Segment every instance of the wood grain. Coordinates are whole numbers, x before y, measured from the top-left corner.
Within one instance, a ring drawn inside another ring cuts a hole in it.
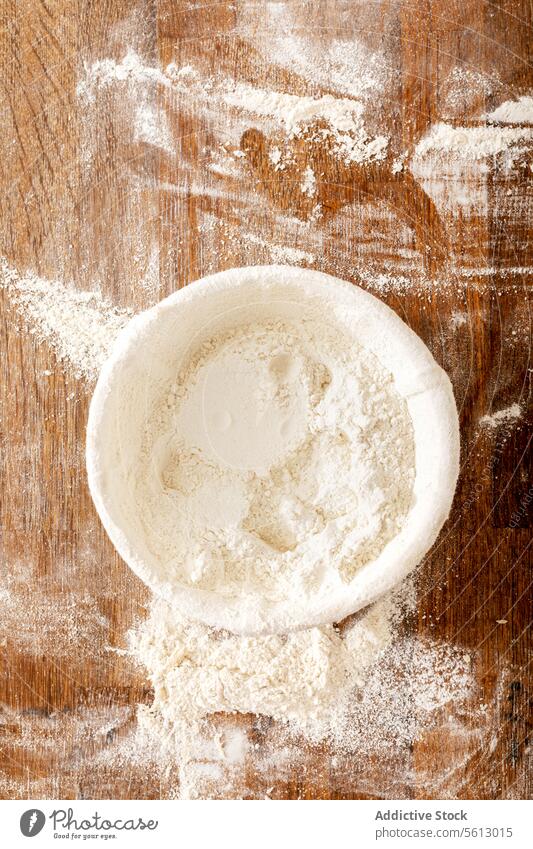
[[[532,5],[524,0],[422,0],[288,2],[294,35],[307,40],[320,55],[334,39],[353,40],[382,55],[388,82],[368,113],[369,130],[390,136],[390,154],[382,164],[345,166],[327,145],[294,139],[291,166],[276,172],[268,154],[278,139],[254,125],[245,126],[235,142],[228,115],[202,116],[173,91],[152,82],[141,88],[142,102],[166,121],[173,141],[170,151],[137,138],[124,86],[101,86],[87,105],[75,88],[91,63],[135,51],[149,67],[191,64],[209,76],[228,76],[251,85],[299,94],[340,94],[332,80],[311,81],[294,69],[268,61],[238,27],[243,18],[255,20],[256,36],[265,26],[262,3],[194,3],[174,0],[0,0],[0,48],[0,251],[12,267],[102,292],[118,305],[140,310],[204,274],[233,266],[272,261],[271,244],[305,252],[302,262],[373,289],[368,273],[407,277],[413,283],[376,292],[423,338],[453,380],[462,423],[462,470],[452,516],[420,572],[417,613],[407,627],[420,637],[447,641],[470,651],[480,691],[463,723],[470,735],[454,736],[444,708],[442,724],[417,738],[408,753],[361,764],[349,760],[333,771],[326,750],[309,749],[305,768],[279,777],[271,795],[283,798],[525,798],[529,796],[531,560],[530,321],[532,169],[506,174],[493,168],[481,186],[487,205],[449,209],[406,169],[392,175],[391,163],[445,116],[451,71],[458,66],[493,82],[455,108],[451,123],[472,127],[484,112],[532,90]],[[85,423],[92,386],[68,373],[47,345],[24,330],[7,293],[1,289],[2,568],[29,612],[1,644],[0,793],[7,798],[166,798],[174,784],[143,763],[120,764],[111,754],[135,725],[135,705],[150,702],[149,682],[126,658],[108,649],[123,646],[125,633],[144,613],[150,595],[114,552],[97,519],[87,489],[83,458]],[[517,402],[527,414],[512,429],[480,428],[479,417]],[[231,794],[262,798],[268,782],[251,759]],[[241,150],[245,179],[212,168],[219,154]],[[242,718],[252,740],[267,748],[274,731],[266,719]],[[309,164],[317,176],[317,196],[312,201],[300,192],[301,174]],[[487,704],[487,722],[480,728],[479,703]],[[322,217],[312,219],[318,201]]]

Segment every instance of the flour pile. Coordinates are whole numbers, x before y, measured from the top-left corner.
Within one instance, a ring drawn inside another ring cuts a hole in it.
[[[473,707],[477,694],[470,656],[458,647],[402,635],[402,623],[415,601],[409,582],[402,590],[381,600],[339,629],[330,625],[289,634],[248,638],[187,621],[162,600],[154,600],[148,619],[129,634],[129,647],[134,656],[147,670],[155,692],[152,706],[139,705],[135,747],[142,751],[152,747],[164,769],[177,770],[180,798],[234,797],[245,790],[245,765],[249,759],[275,783],[280,780],[284,769],[296,768],[304,756],[301,744],[327,746],[333,769],[338,756],[362,759],[400,756],[425,732],[439,726],[468,705],[482,721],[482,709]],[[260,758],[251,757],[253,747],[243,714],[266,718],[270,729],[274,719],[276,728]],[[449,724],[449,733],[465,733],[460,720],[457,726]]]
[[[50,281],[31,272],[20,273],[9,265],[4,258],[0,258],[0,288],[4,289],[21,319],[29,328],[30,334],[41,340],[45,340],[53,350],[58,360],[70,366],[76,376],[94,380],[108,357],[119,333],[132,316],[132,312],[115,306],[95,291],[79,291],[58,281]]]
[[[166,389],[147,422],[141,456],[134,482],[137,511],[149,548],[165,580],[216,592],[226,597],[261,596],[271,601],[290,600],[298,604],[311,595],[344,587],[363,565],[375,559],[401,529],[411,504],[414,475],[414,445],[412,424],[405,401],[396,392],[392,377],[372,354],[335,329],[309,319],[296,325],[278,320],[241,326],[209,339],[184,362],[175,382]]]
[[[332,625],[309,629],[290,634],[244,637],[213,629],[184,619],[162,600],[154,601],[150,616],[137,631],[130,632],[130,649],[148,669],[154,688],[154,701],[151,708],[141,707],[139,713],[141,731],[160,739],[163,749],[185,760],[194,752],[205,728],[203,720],[216,713],[251,713],[265,715],[288,725],[297,733],[304,734],[308,740],[318,741],[335,736],[348,709],[349,699],[354,689],[364,683],[366,672],[390,641],[394,607],[388,599],[377,604],[342,634]]]

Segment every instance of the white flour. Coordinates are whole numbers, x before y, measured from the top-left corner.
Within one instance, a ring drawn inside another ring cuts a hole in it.
[[[302,180],[300,187],[301,192],[311,198],[315,196],[317,189],[317,183],[315,175],[313,169],[309,166],[307,166],[304,172]]]
[[[238,229],[238,238],[245,241],[266,249],[268,258],[275,264],[289,264],[293,265],[310,264],[315,262],[316,258],[313,253],[285,245],[273,244],[254,233],[251,233]]]
[[[143,142],[166,151],[169,153],[174,153],[174,144],[170,130],[168,126],[163,112],[146,103],[138,106],[135,114],[134,131],[134,140]]]
[[[533,124],[533,97],[524,95],[513,101],[506,101],[485,116],[488,122],[498,124]]]
[[[305,744],[328,745],[329,768],[335,772],[344,758],[356,756],[343,767],[352,774],[356,764],[378,756],[384,762],[405,752],[417,737],[441,724],[443,710],[452,706],[459,708],[477,696],[469,654],[449,645],[400,635],[402,619],[413,603],[408,587],[372,606],[353,623],[339,630],[329,625],[288,635],[245,638],[186,622],[163,601],[154,601],[149,618],[130,634],[130,651],[146,667],[154,689],[153,705],[138,708],[137,746],[142,752],[151,746],[159,749],[161,764],[177,763],[180,799],[226,795],[233,799],[239,790],[246,792],[245,763],[253,764],[272,783],[272,791],[285,772],[305,763]],[[214,716],[250,713],[276,721],[277,732],[261,752],[254,752],[245,726],[220,724]],[[447,736],[468,733],[460,724],[452,725],[453,707],[448,715]],[[481,728],[485,718],[481,708],[477,719]],[[391,780],[394,772],[393,762],[388,765]]]
[[[398,396],[390,376],[371,354],[333,329],[309,321],[294,326],[280,321],[249,325],[208,341],[185,363],[174,384],[163,395],[146,428],[140,462],[134,482],[138,511],[149,547],[166,579],[236,597],[257,593],[271,600],[291,599],[300,602],[320,586],[343,586],[363,564],[375,559],[401,528],[410,506],[414,474],[413,427],[404,401]]]
[[[388,137],[381,135],[370,138],[364,127],[363,117],[364,107],[359,101],[325,95],[321,97],[299,96],[268,90],[259,89],[240,83],[235,83],[232,89],[222,94],[222,101],[227,104],[259,116],[274,118],[281,124],[289,138],[301,135],[305,128],[318,122],[324,122],[326,126],[313,129],[313,139],[317,141],[326,140],[332,142],[333,152],[347,163],[362,163],[366,161],[377,161],[385,159],[389,142]]]
[[[98,90],[117,85],[133,87],[143,102],[146,87],[155,84],[183,97],[183,109],[193,112],[203,111],[210,120],[220,123],[220,111],[225,107],[247,115],[246,122],[250,125],[250,114],[275,123],[283,129],[289,139],[299,136],[312,125],[313,138],[319,142],[329,141],[332,152],[348,163],[359,163],[382,160],[386,157],[389,140],[385,135],[371,136],[366,131],[363,118],[364,108],[361,101],[347,98],[338,98],[328,94],[318,97],[297,95],[253,87],[230,78],[219,77],[215,78],[205,77],[190,65],[179,67],[171,62],[164,70],[146,64],[135,52],[129,51],[120,63],[114,60],[100,60],[85,68],[85,77],[78,83],[77,94],[88,103],[94,102]],[[245,125],[235,127],[233,133],[226,117],[221,127],[226,137],[231,136],[237,145]],[[164,134],[159,146],[167,147]],[[149,136],[153,143],[153,130]]]
[[[306,11],[298,6],[280,2],[263,4],[260,12],[261,18],[258,26],[257,9],[256,4],[243,4],[236,7],[237,18],[236,33],[252,44],[254,50],[258,50],[268,63],[284,67],[301,76],[314,87],[321,85],[328,89],[333,88],[343,94],[369,101],[381,93],[394,73],[383,54],[371,50],[359,39],[325,38],[322,29],[316,33],[305,24]]]
[[[522,407],[516,402],[508,407],[500,410],[490,415],[485,415],[478,421],[482,425],[493,429],[502,424],[509,424],[519,419],[522,414]]]
[[[457,127],[442,122],[433,126],[430,131],[415,147],[414,161],[422,161],[427,155],[434,154],[445,155],[465,164],[498,156],[506,158],[499,164],[508,166],[519,155],[528,151],[528,144],[533,138],[533,127],[507,127],[481,126]]]
[[[421,140],[417,147],[417,153],[421,155],[429,151],[453,152],[462,158],[469,158],[480,159],[502,153],[510,148],[514,148],[533,138],[533,130],[529,128],[511,127],[497,129],[490,127],[454,127],[447,124],[441,123],[434,126],[427,137]],[[527,149],[522,146],[518,150]]]
[[[224,180],[229,176],[241,184],[240,203],[245,203],[244,191],[248,188],[246,164],[237,155],[243,132],[251,127],[260,128],[271,145],[267,152],[273,169],[293,180],[295,140],[303,139],[307,144],[326,146],[329,153],[351,166],[387,160],[390,140],[372,120],[368,108],[369,98],[379,96],[387,82],[392,87],[394,74],[385,69],[384,59],[356,41],[328,41],[304,39],[290,28],[295,12],[285,4],[274,4],[265,11],[266,18],[258,28],[255,11],[239,10],[235,33],[240,33],[273,63],[286,64],[286,55],[297,56],[298,70],[309,84],[297,93],[259,88],[221,74],[209,76],[190,64],[179,66],[172,62],[164,68],[152,66],[131,50],[119,61],[105,59],[86,66],[85,75],[78,85],[78,94],[88,102],[94,102],[98,91],[117,86],[131,102],[131,111],[137,112],[134,140],[142,140],[173,153],[163,107],[158,117],[145,114],[148,92],[159,86],[172,106],[209,126],[217,142],[212,145],[215,154],[222,143],[234,146],[233,162],[222,167],[214,161],[206,169]],[[502,104],[490,113],[484,114],[485,97],[502,95],[503,86],[496,74],[485,74],[456,65],[440,87],[442,118],[473,116],[468,127],[437,122],[415,146],[415,151],[403,151],[391,164],[392,173],[398,174],[407,167],[440,209],[453,215],[488,214],[489,198],[487,179],[489,172],[519,175],[528,167],[533,133],[531,129],[532,99],[528,94]],[[230,198],[228,187],[214,189],[200,169],[200,187],[187,186],[187,192]],[[302,175],[300,188],[305,196],[312,198],[317,188]],[[332,86],[339,95],[328,94],[317,95],[321,85]],[[254,204],[253,198],[246,198],[246,207]],[[179,156],[179,140],[175,140],[175,151]]]
[[[51,578],[45,580],[37,574],[38,570],[21,562],[10,563],[0,584],[0,647],[7,645],[34,657],[60,658],[71,657],[74,651],[77,660],[94,659],[102,640],[107,640],[109,632],[109,621],[100,611],[94,597],[82,586],[83,575],[75,574],[61,586]]]
[[[135,51],[129,50],[120,62],[113,59],[100,59],[85,67],[84,77],[80,80],[77,86],[77,95],[88,102],[94,101],[99,90],[107,88],[117,83],[150,84],[156,83],[165,86],[169,85],[169,80],[160,70],[144,63]]]
[[[515,121],[520,114],[522,126],[501,126],[496,121],[497,110],[486,118],[493,121],[488,126],[456,126],[446,123],[438,123],[432,126],[429,131],[418,143],[409,162],[409,168],[424,190],[432,199],[440,210],[450,212],[453,216],[488,215],[490,194],[488,181],[489,175],[494,174],[521,179],[529,163],[533,138],[533,128],[527,125],[528,104],[503,104],[502,109],[506,114],[512,105]],[[486,120],[481,116],[477,122]]]
[[[58,281],[51,281],[41,278],[30,272],[22,274],[11,268],[4,258],[0,258],[0,287],[5,289],[21,318],[29,328],[30,334],[47,341],[56,354],[57,359],[68,364],[77,376],[95,379],[108,356],[119,332],[131,317],[131,312],[114,306],[96,292],[78,291]]]
[[[494,96],[504,88],[496,72],[489,74],[479,71],[467,66],[455,66],[446,77],[439,87],[439,94],[442,100],[442,117],[449,119],[455,117],[463,119],[465,115],[476,114],[483,106],[487,97]]]
[[[135,631],[130,632],[130,649],[147,668],[154,687],[154,702],[150,709],[140,709],[141,728],[150,735],[157,731],[163,748],[186,761],[194,752],[205,718],[216,713],[252,713],[265,715],[289,725],[297,732],[317,741],[334,737],[347,713],[349,696],[365,682],[368,668],[372,666],[389,643],[396,609],[390,598],[376,604],[341,635],[332,625],[289,634],[246,638],[185,621],[163,600],[154,601],[149,619]]]

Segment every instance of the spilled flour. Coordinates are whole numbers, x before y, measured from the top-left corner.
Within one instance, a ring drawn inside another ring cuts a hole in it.
[[[533,97],[524,95],[513,101],[506,101],[485,116],[488,122],[494,124],[533,124]]]
[[[414,446],[412,425],[405,401],[399,397],[391,377],[372,354],[335,328],[310,320],[295,325],[280,320],[242,326],[208,340],[184,363],[177,379],[162,395],[146,426],[140,460],[134,479],[136,510],[159,575],[167,581],[190,585],[229,597],[260,596],[271,601],[286,600],[301,605],[306,598],[344,586],[364,564],[374,560],[401,529],[411,504],[414,475]]]
[[[288,3],[277,2],[265,4],[260,8],[261,21],[258,27],[257,9],[254,5],[243,4],[236,7],[236,34],[248,42],[269,63],[288,69],[302,77],[314,86],[322,85],[327,89],[334,88],[341,93],[367,101],[374,99],[382,92],[394,74],[383,54],[370,49],[358,38],[325,37],[322,28],[316,33],[308,25],[308,11],[298,6]]]
[[[180,798],[195,798],[221,794],[223,774],[229,769],[233,795],[243,777],[244,765],[252,756],[276,784],[290,761],[295,767],[301,759],[300,744],[329,746],[332,769],[339,757],[363,758],[405,753],[413,740],[442,721],[442,711],[477,697],[469,654],[445,644],[401,635],[401,622],[411,601],[408,587],[380,601],[340,630],[329,625],[286,635],[244,638],[183,620],[161,599],[154,602],[148,619],[130,634],[130,651],[146,667],[154,688],[154,702],[138,709],[137,745],[144,750],[149,742],[159,750],[161,762],[178,764]],[[253,714],[276,720],[278,731],[269,753],[254,754],[246,729],[211,721],[221,714]]]
[[[102,613],[90,592],[80,589],[80,575],[76,575],[77,583],[72,590],[59,587],[51,580],[47,581],[39,580],[35,570],[22,563],[10,564],[9,572],[2,578],[0,585],[0,648],[7,646],[21,650],[35,658],[44,655],[49,659],[60,659],[70,656],[75,646],[76,657],[81,661],[94,657],[95,647],[102,638],[108,639],[109,621]]]
[[[22,274],[10,267],[4,258],[0,258],[0,288],[4,288],[19,315],[29,329],[30,334],[47,341],[59,361],[67,363],[76,376],[94,380],[108,356],[119,332],[133,315],[131,311],[116,307],[96,292],[78,291],[58,281],[49,281],[29,272]]]
[[[156,85],[182,98],[183,110],[193,113],[201,109],[221,127],[227,138],[229,133],[238,146],[243,130],[259,120],[281,128],[288,140],[306,135],[318,142],[328,141],[332,153],[349,164],[379,161],[386,158],[390,138],[383,135],[370,136],[364,122],[364,105],[360,100],[326,94],[321,96],[296,95],[275,90],[258,88],[228,77],[207,77],[191,65],[179,66],[171,62],[164,69],[148,65],[134,51],[129,51],[120,62],[108,59],[100,60],[86,67],[84,78],[78,83],[77,95],[88,104],[94,103],[97,92],[115,86],[123,86],[139,95],[145,93],[146,87]],[[224,108],[242,115],[246,122],[243,126],[236,122],[235,132],[231,132],[227,121],[220,122],[220,113]],[[159,146],[167,147],[165,137]],[[150,140],[154,141],[154,134],[150,133]]]
[[[479,421],[480,425],[494,429],[503,424],[508,424],[514,422],[520,418],[522,414],[522,407],[516,402],[508,407],[495,412],[495,413],[484,415]]]
[[[364,107],[359,101],[342,98],[336,98],[331,95],[325,95],[321,97],[299,96],[274,91],[258,89],[236,82],[229,91],[223,92],[221,99],[226,104],[259,116],[274,118],[283,127],[289,138],[302,135],[303,130],[310,125],[323,122],[325,127],[314,127],[313,136],[314,141],[327,140],[332,142],[332,151],[348,164],[382,160],[386,157],[389,141],[388,137],[382,135],[370,137],[365,130],[363,120]]]
[[[346,709],[345,701],[350,690],[363,682],[365,670],[389,641],[389,624],[383,603],[347,631],[343,637],[330,625],[289,634],[247,638],[211,630],[204,626],[183,620],[162,600],[153,604],[151,616],[138,631],[131,634],[131,647],[149,670],[155,689],[154,705],[142,713],[142,722],[160,721],[164,727],[163,740],[170,734],[182,757],[187,755],[187,741],[199,734],[201,721],[209,715],[221,712],[262,714],[290,724],[311,739],[322,739],[331,734],[340,714]]]
[[[415,155],[421,157],[430,152],[451,154],[459,159],[465,160],[480,160],[488,157],[506,154],[510,159],[528,151],[528,144],[533,138],[533,129],[528,127],[457,127],[442,122],[433,126],[428,134],[417,144]]]

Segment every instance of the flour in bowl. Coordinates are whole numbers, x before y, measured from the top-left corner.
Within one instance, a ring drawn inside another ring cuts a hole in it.
[[[309,318],[298,322],[273,319],[229,329],[203,342],[184,359],[147,419],[134,486],[139,515],[150,551],[168,581],[215,592],[222,597],[260,596],[271,601],[300,600],[320,590],[346,586],[362,566],[376,558],[401,529],[411,505],[415,463],[413,429],[407,405],[396,391],[392,377],[372,354],[338,329]]]

